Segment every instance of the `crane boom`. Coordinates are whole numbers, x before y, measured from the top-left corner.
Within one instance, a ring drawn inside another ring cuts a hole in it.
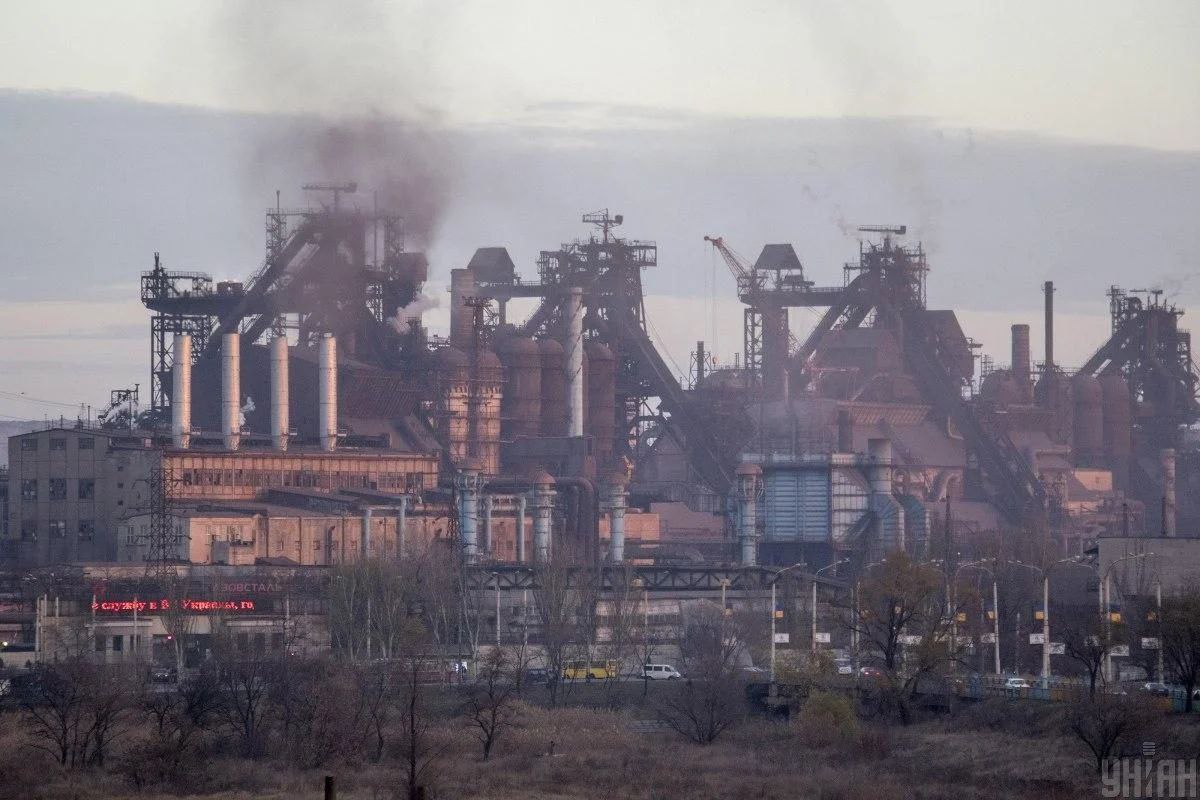
[[[727,246],[722,236],[705,236],[704,240],[711,243],[721,255],[734,277],[740,281],[745,281],[749,279],[751,270],[746,267],[744,260],[740,256]]]

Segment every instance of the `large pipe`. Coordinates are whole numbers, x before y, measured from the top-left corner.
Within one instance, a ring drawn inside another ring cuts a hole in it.
[[[554,478],[542,470],[534,479],[534,487],[533,504],[534,508],[533,537],[534,557],[535,561],[542,563],[548,562],[551,556],[552,540],[552,514],[555,491],[554,486],[555,482]]]
[[[1045,344],[1044,367],[1046,373],[1051,373],[1054,363],[1054,349],[1053,345],[1054,331],[1054,314],[1053,303],[1054,285],[1052,281],[1044,282],[1045,328]]]
[[[271,341],[270,350],[271,404],[271,431],[273,448],[278,451],[286,451],[289,443],[290,420],[289,415],[289,353],[287,338],[280,335]]]
[[[873,438],[868,441],[868,452],[870,463],[868,470],[868,477],[873,493],[885,496],[892,496],[892,443],[890,439],[880,438]]]
[[[325,334],[320,341],[318,374],[319,410],[318,420],[319,426],[318,436],[321,449],[331,453],[336,447],[337,439],[337,367],[336,338],[331,334]]]
[[[1176,533],[1176,454],[1174,449],[1167,448],[1160,451],[1160,464],[1162,476],[1162,509],[1161,532],[1163,536],[1174,537]]]
[[[371,555],[372,521],[373,515],[373,509],[369,506],[363,509],[362,520],[362,525],[363,529],[361,543],[362,552],[361,559],[369,559]]]
[[[456,475],[456,486],[459,498],[459,537],[464,558],[469,562],[475,561],[478,553],[478,541],[477,537],[479,476],[472,464]]]
[[[626,503],[625,477],[623,472],[611,477],[607,490],[607,503],[610,513],[610,558],[613,563],[622,563],[625,559],[625,525]]]
[[[740,563],[745,566],[753,566],[757,564],[757,506],[762,470],[755,464],[743,463],[736,470],[739,500],[737,522],[737,531],[740,547]]]
[[[225,450],[237,450],[240,446],[240,416],[241,412],[240,393],[240,335],[235,332],[222,335],[222,396],[221,411],[223,442]]]
[[[527,502],[526,494],[521,494],[518,499],[515,530],[516,530],[516,559],[518,563],[525,563],[526,559],[524,529],[525,531],[525,521]]]
[[[490,555],[494,557],[493,530],[492,523],[493,497],[491,494],[487,494],[482,497],[483,509],[483,523],[482,552],[485,556]]]
[[[568,437],[582,437],[584,433],[583,415],[584,411],[583,334],[583,316],[582,289],[578,287],[570,287],[565,314],[567,322],[567,336],[565,344],[568,410]]]
[[[398,508],[397,533],[397,555],[398,559],[403,559],[406,554],[406,530],[408,496],[401,496]]]
[[[172,431],[173,445],[177,448],[186,449],[190,446],[191,426],[191,364],[192,342],[190,334],[183,333],[175,335],[173,348],[174,356],[172,395]]]
[[[450,343],[452,347],[462,350],[469,350],[474,340],[474,309],[467,305],[466,301],[475,297],[477,293],[477,284],[475,274],[472,269],[453,269],[451,273]]]

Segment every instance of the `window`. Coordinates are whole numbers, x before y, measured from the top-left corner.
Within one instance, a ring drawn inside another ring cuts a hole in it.
[[[78,539],[85,541],[90,541],[94,538],[95,530],[95,524],[93,520],[80,520],[78,523]]]
[[[105,647],[105,637],[100,635],[94,636],[94,648],[95,652],[104,652],[106,648]]]
[[[21,539],[27,541],[37,541],[37,524],[36,520],[23,520],[21,524]]]
[[[94,479],[80,479],[78,483],[78,499],[83,500],[90,500],[94,498],[94,493],[95,483]]]
[[[112,650],[115,652],[123,652],[123,641],[124,637],[121,635],[114,635],[112,638]]]
[[[22,500],[27,501],[36,501],[38,497],[38,488],[36,479],[24,479],[21,483]]]
[[[52,451],[65,451],[66,447],[66,438],[51,438],[49,448]]]
[[[78,450],[94,450],[94,439],[89,437],[78,439]]]
[[[39,448],[39,443],[37,439],[33,437],[27,437],[22,439],[21,444],[21,450],[26,452],[33,451],[37,451]]]
[[[66,524],[65,520],[58,519],[60,520],[51,520],[49,523],[49,535],[53,538],[61,538],[65,537],[66,528]]]
[[[67,483],[65,478],[49,478],[49,499],[53,501],[61,501],[66,499],[67,495]]]

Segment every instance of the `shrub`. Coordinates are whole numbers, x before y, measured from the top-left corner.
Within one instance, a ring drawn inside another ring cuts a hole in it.
[[[824,747],[854,741],[859,733],[859,723],[850,700],[841,695],[825,692],[814,692],[808,698],[801,710],[797,724],[800,736],[807,744],[817,747]]]

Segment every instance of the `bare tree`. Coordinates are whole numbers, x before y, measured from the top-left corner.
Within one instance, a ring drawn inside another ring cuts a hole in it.
[[[1060,609],[1058,613],[1059,622],[1057,626],[1063,642],[1065,655],[1078,664],[1086,672],[1089,682],[1089,697],[1095,698],[1098,688],[1104,681],[1103,667],[1110,650],[1125,639],[1124,625],[1107,622],[1100,617],[1094,607],[1071,606]]]
[[[214,636],[214,649],[217,665],[217,681],[225,699],[222,710],[225,721],[238,738],[242,755],[253,759],[265,754],[271,723],[272,686],[278,678],[276,660],[240,651],[232,634],[226,630],[221,630]]]
[[[1067,727],[1087,748],[1093,756],[1098,772],[1102,772],[1105,762],[1119,753],[1119,749],[1126,743],[1139,740],[1140,735],[1151,721],[1145,706],[1137,701],[1124,697],[1102,694],[1102,695],[1074,705],[1068,713]]]
[[[494,649],[484,658],[474,684],[469,691],[463,709],[475,736],[482,748],[482,760],[488,760],[499,737],[514,724],[514,704],[518,696],[519,684],[514,670],[519,668],[511,657],[502,650]]]
[[[394,698],[396,703],[398,736],[396,750],[401,760],[407,796],[411,800],[419,800],[423,795],[425,784],[434,766],[446,748],[446,743],[438,741],[434,733],[434,718],[428,706],[427,689],[422,683],[423,664],[418,643],[414,642],[409,656],[401,659],[397,666]]]
[[[37,665],[34,676],[35,695],[25,701],[28,746],[51,754],[63,767],[103,766],[132,706],[133,695],[127,672],[114,667],[94,664],[81,658],[50,665]]]
[[[194,632],[197,616],[184,606],[188,596],[188,581],[172,574],[165,584],[163,602],[159,617],[166,631],[173,648],[177,684],[183,680],[184,670],[184,651],[186,638]]]
[[[1163,659],[1171,673],[1186,691],[1185,712],[1193,711],[1193,696],[1200,683],[1200,592],[1191,590],[1186,593],[1163,599],[1161,618],[1161,643]]]
[[[565,668],[577,648],[582,650],[589,661],[595,598],[595,575],[593,571],[573,568],[567,548],[559,547],[554,550],[549,560],[538,567],[537,584],[533,593],[539,619],[542,647],[548,672],[547,684],[552,707],[558,704]]]
[[[708,745],[741,718],[745,706],[741,683],[738,679],[738,663],[744,647],[740,638],[726,626],[723,614],[716,608],[706,605],[692,610],[684,621],[679,643],[681,660],[687,676],[677,691],[667,694],[657,705],[658,718],[674,731],[697,744]]]

